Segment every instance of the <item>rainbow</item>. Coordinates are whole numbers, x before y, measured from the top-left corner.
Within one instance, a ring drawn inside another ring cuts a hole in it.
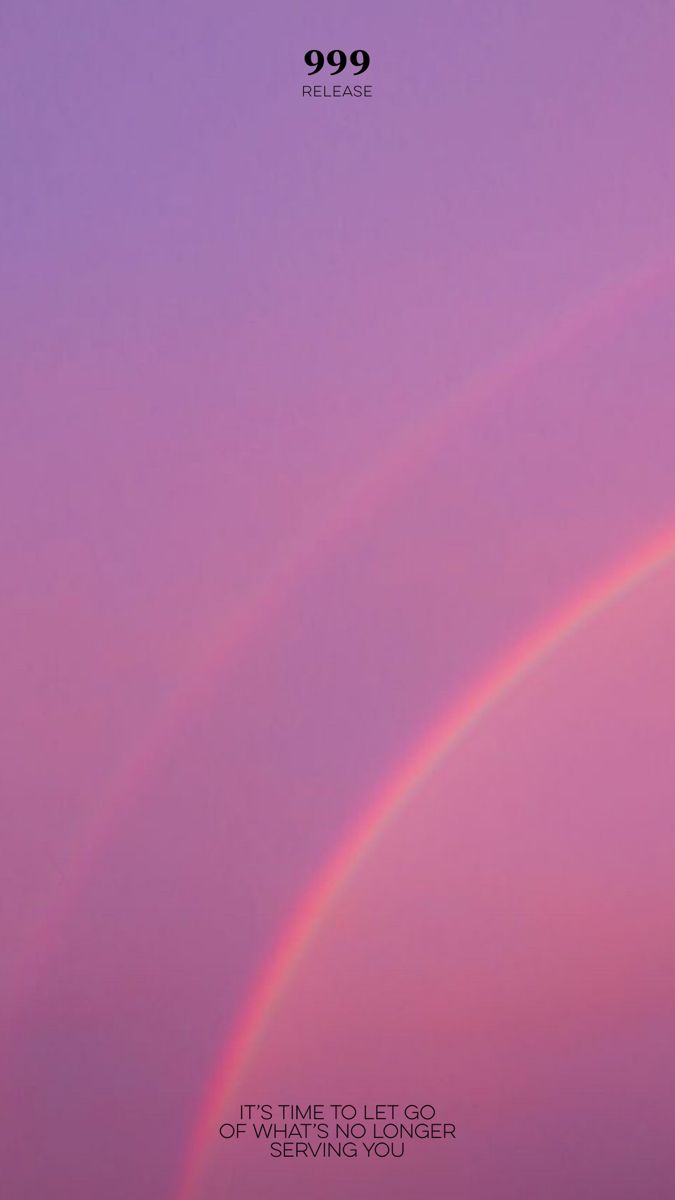
[[[336,853],[321,870],[296,911],[259,976],[232,1036],[228,1038],[200,1108],[173,1200],[192,1200],[204,1172],[222,1112],[234,1093],[296,969],[339,894],[383,832],[418,793],[443,760],[473,728],[533,670],[557,650],[568,639],[675,557],[675,528],[670,528],[590,585],[517,644],[468,690],[433,726],[370,802]]]
[[[432,414],[429,419],[398,435],[376,460],[351,477],[329,507],[293,537],[267,567],[258,583],[238,597],[193,663],[188,666],[181,686],[165,701],[91,805],[63,870],[38,900],[25,930],[22,952],[10,967],[9,1006],[19,1012],[26,992],[35,986],[43,968],[58,946],[59,934],[116,822],[131,807],[177,731],[209,696],[220,670],[244,648],[259,627],[279,610],[313,563],[387,501],[388,495],[434,454],[451,421],[476,402],[511,387],[599,326],[610,325],[626,307],[638,304],[670,280],[675,269],[675,258],[670,248],[622,279],[610,281],[557,317],[545,329],[498,364],[480,371],[455,392],[452,405]]]

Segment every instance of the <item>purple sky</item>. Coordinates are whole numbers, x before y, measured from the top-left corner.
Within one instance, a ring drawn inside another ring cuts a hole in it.
[[[12,1200],[169,1200],[220,1044],[298,899],[372,793],[454,697],[550,610],[675,519],[674,8],[666,3],[452,0],[424,3],[117,3],[5,0],[0,21],[2,156],[2,436],[0,440],[2,903],[3,1178]],[[539,1196],[667,1200],[675,1183],[666,1119],[673,965],[667,962],[672,783],[673,575],[669,571],[604,618],[475,734],[367,862],[305,959],[252,1070],[251,1082],[279,1101],[293,1090],[434,1093],[470,1133],[460,1149],[387,1167],[387,1195],[452,1193],[462,1200]],[[344,1195],[344,1173],[276,1172],[258,1156],[241,1155],[234,1189],[219,1145],[196,1199]],[[368,49],[370,100],[302,99],[306,49]],[[383,1175],[353,1164],[363,1200],[381,1195]],[[573,1108],[579,1120],[574,1155],[556,1133]],[[380,1039],[367,1042],[360,1021],[387,1010]],[[565,970],[543,970],[548,938]],[[597,944],[607,945],[607,975],[597,979]],[[342,1045],[345,1013],[357,1032]]]

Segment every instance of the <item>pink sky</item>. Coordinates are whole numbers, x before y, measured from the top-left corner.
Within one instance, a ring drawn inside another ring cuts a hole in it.
[[[3,1173],[13,1200],[170,1200],[220,1047],[298,901],[370,796],[443,711],[511,645],[584,586],[675,520],[673,59],[674,11],[661,3],[408,3],[92,4],[6,0],[2,22],[3,229],[1,508],[2,951]],[[433,1090],[467,1132],[461,1147],[415,1159],[415,1189],[454,1187],[458,1200],[532,1195],[670,1198],[675,1170],[667,1136],[671,884],[672,571],[647,584],[581,636],[484,724],[365,862],[305,960],[252,1068],[251,1087],[361,1092]],[[309,45],[368,48],[374,97],[360,103],[301,99]],[[270,1186],[266,1164],[243,1155],[235,1195],[247,1200]],[[226,1193],[228,1168],[219,1143],[196,1200]],[[320,1178],[294,1169],[273,1184],[310,1200]],[[387,1195],[410,1195],[408,1163],[387,1167]],[[334,1052],[343,1015],[359,1027],[344,1051]],[[377,1196],[384,1177],[362,1172],[359,1195]],[[461,1004],[449,1003],[448,967],[462,978]],[[322,1195],[339,1194],[343,1174],[321,1174]],[[358,1030],[378,1012],[384,1033],[368,1041]],[[556,1133],[575,1111],[574,1149]]]

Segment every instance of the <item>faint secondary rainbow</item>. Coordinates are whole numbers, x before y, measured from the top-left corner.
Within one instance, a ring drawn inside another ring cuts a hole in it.
[[[224,614],[176,688],[159,707],[139,737],[90,804],[81,829],[74,839],[69,859],[47,885],[25,927],[21,952],[9,966],[8,1004],[11,1011],[20,1011],[27,991],[35,986],[42,970],[57,949],[62,928],[109,837],[114,823],[138,800],[145,780],[153,774],[176,733],[209,695],[226,663],[236,656],[281,607],[316,562],[369,517],[434,454],[452,422],[486,398],[509,389],[598,327],[613,325],[624,310],[652,296],[675,274],[675,254],[670,247],[625,277],[609,281],[553,319],[548,326],[526,340],[500,362],[479,371],[452,394],[452,403],[432,413],[422,422],[399,432],[376,458],[351,476],[326,508],[314,516],[284,544],[254,586],[238,597]]]
[[[639,584],[675,558],[675,528],[668,529],[590,585],[507,652],[436,722],[375,796],[335,854],[319,872],[261,972],[233,1034],[228,1040],[204,1099],[190,1142],[174,1200],[192,1200],[205,1169],[224,1107],[232,1097],[293,974],[338,895],[382,833],[414,797],[446,757],[474,726],[560,645]]]
[[[386,502],[388,497],[433,455],[453,420],[487,397],[509,389],[598,326],[611,325],[626,308],[652,296],[675,272],[675,255],[671,247],[623,278],[609,281],[556,317],[545,329],[530,337],[499,363],[481,370],[453,393],[451,402],[419,424],[399,432],[377,458],[348,479],[329,505],[282,546],[277,557],[267,564],[258,583],[237,598],[218,623],[175,691],[168,696],[90,805],[84,824],[74,840],[69,860],[45,890],[27,924],[19,959],[10,965],[9,1008],[20,1010],[27,989],[34,986],[44,965],[57,948],[60,930],[76,901],[89,871],[110,835],[112,825],[137,800],[143,784],[157,766],[176,733],[207,698],[226,662],[238,654],[280,607],[317,561]]]

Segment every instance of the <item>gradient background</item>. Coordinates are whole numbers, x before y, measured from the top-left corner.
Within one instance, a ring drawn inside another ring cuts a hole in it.
[[[2,841],[2,1193],[15,1200],[174,1200],[210,1076],[260,971],[311,882],[377,790],[438,718],[516,639],[675,520],[675,161],[673,157],[675,6],[667,0],[244,3],[4,0],[0,14],[2,157],[1,719]],[[675,1194],[672,1099],[675,1082],[674,815],[675,568],[665,568],[573,638],[473,731],[359,866],[302,959],[240,1083],[243,1101],[431,1101],[459,1127],[455,1144],[413,1144],[401,1162],[280,1163],[217,1138],[190,1200],[361,1197],[669,1199]],[[306,48],[368,48],[373,100],[302,100]]]

